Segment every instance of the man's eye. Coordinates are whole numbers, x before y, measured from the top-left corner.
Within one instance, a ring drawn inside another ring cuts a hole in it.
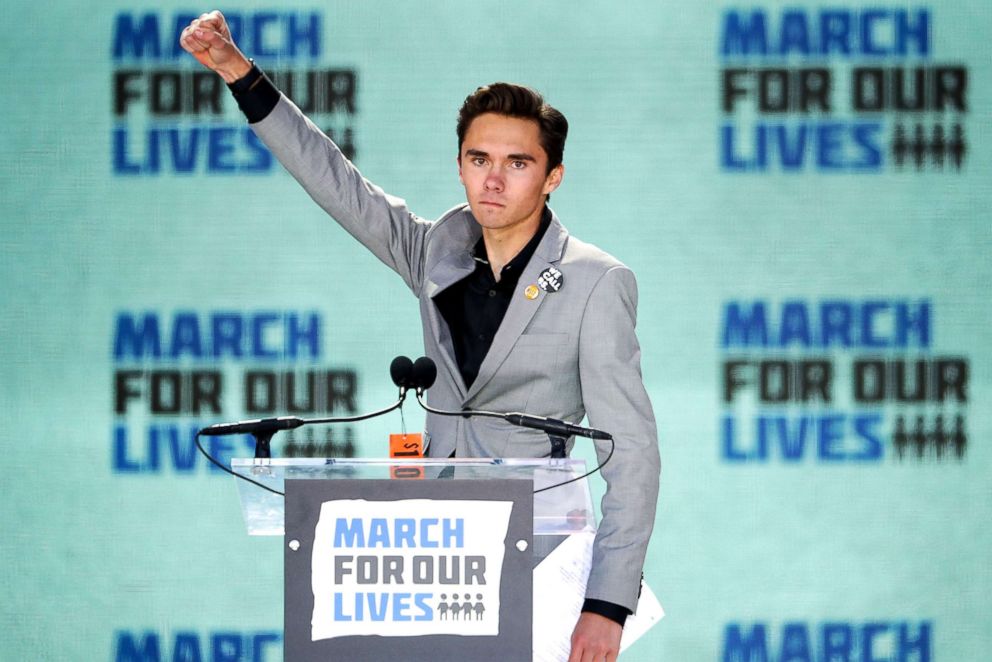
[[[480,166],[485,165],[485,159],[481,157],[475,157],[472,159],[472,163],[477,166]]]
[[[522,169],[526,167],[526,162],[521,160],[516,160],[511,162],[511,167],[515,169]]]

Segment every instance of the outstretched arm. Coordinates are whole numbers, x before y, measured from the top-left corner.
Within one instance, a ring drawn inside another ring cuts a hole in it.
[[[287,98],[280,93],[264,75],[237,47],[223,15],[217,10],[201,15],[181,32],[180,45],[207,68],[217,73],[228,83],[252,129],[283,165],[325,211],[388,266],[398,273],[414,293],[418,293],[422,284],[426,236],[431,224],[418,218],[408,210],[403,200],[386,194],[364,178],[351,162],[347,160],[330,138],[318,128]]]

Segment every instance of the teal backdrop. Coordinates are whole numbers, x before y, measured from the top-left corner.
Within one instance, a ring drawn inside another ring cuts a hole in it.
[[[992,654],[990,390],[992,386],[990,119],[992,10],[985,1],[790,3],[526,2],[246,3],[227,8],[243,46],[344,146],[367,177],[429,219],[464,200],[455,169],[457,107],[477,85],[501,79],[539,88],[570,120],[565,180],[551,204],[572,233],[616,255],[637,273],[644,380],[657,412],[663,468],[659,509],[644,574],[667,613],[622,659],[737,662],[987,660]],[[0,659],[12,660],[282,660],[282,539],[246,536],[233,479],[211,469],[194,451],[190,431],[209,423],[275,414],[336,415],[377,409],[396,397],[387,370],[392,356],[422,353],[417,304],[400,280],[327,219],[249,133],[231,97],[175,46],[176,25],[205,10],[185,3],[8,3],[0,83],[9,117],[0,137],[3,246],[0,298],[0,402],[4,416],[0,556]],[[384,456],[389,432],[420,429],[424,416],[409,405],[404,414],[276,440],[275,455]],[[244,439],[214,444],[223,459],[248,452]]]

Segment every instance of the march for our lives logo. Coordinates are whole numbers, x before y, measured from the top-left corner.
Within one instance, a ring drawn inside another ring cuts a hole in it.
[[[723,305],[719,343],[723,356],[720,367],[720,392],[719,451],[721,459],[731,464],[784,463],[878,463],[888,458],[898,462],[963,462],[968,455],[967,410],[970,366],[965,355],[935,351],[936,306],[930,299],[897,299],[731,300]]]
[[[730,9],[722,13],[718,36],[721,122],[718,129],[719,163],[724,172],[806,172],[961,171],[968,153],[965,117],[969,109],[969,70],[962,62],[935,59],[935,13],[929,8],[884,7],[850,8],[832,5],[826,8]]]
[[[864,662],[931,662],[934,658],[934,622],[929,620],[916,621],[904,620],[891,621],[875,620],[865,622],[837,620],[819,623],[799,620],[782,623],[764,621],[728,623],[724,630],[721,661],[726,662]]]
[[[206,466],[214,475],[222,472],[199,456],[195,443],[197,430],[220,421],[290,415],[309,417],[349,416],[357,413],[358,375],[355,370],[323,365],[325,320],[322,312],[311,310],[184,310],[119,311],[115,316],[111,341],[113,418],[110,459],[115,474],[191,474]],[[273,442],[274,452],[281,456],[352,457],[356,454],[354,428],[350,425],[318,427],[312,426],[278,435]],[[253,456],[255,442],[249,435],[204,438],[209,453],[226,466],[232,457]]]
[[[323,502],[317,522],[311,560],[311,573],[314,598],[311,641],[354,635],[411,636],[442,634],[473,636],[495,636],[499,635],[500,589],[503,560],[512,502],[495,501],[410,499],[394,501],[369,501],[361,499],[346,499]]]
[[[220,76],[202,67],[178,45],[181,32],[198,14],[178,12],[128,10],[114,15],[110,48],[113,67],[111,84],[113,126],[110,144],[113,174],[125,176],[157,176],[165,174],[268,174],[277,170],[274,158],[248,126]],[[355,124],[358,77],[356,69],[322,66],[324,39],[323,14],[313,11],[261,10],[224,13],[235,43],[264,69],[279,89],[295,102],[353,161],[356,156]]]

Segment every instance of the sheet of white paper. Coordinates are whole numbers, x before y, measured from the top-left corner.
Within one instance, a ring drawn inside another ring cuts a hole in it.
[[[570,536],[548,555],[535,569],[533,575],[533,603],[534,607],[533,636],[534,662],[567,662],[570,650],[570,638],[581,609],[591,563],[594,533],[579,533]]]
[[[642,582],[641,591],[636,608],[636,612],[627,618],[625,624],[621,640],[621,653],[647,632],[653,626],[664,617],[664,611],[656,596],[646,582]]]
[[[568,662],[571,634],[580,614],[591,564],[594,533],[578,533],[570,536],[536,567],[533,576],[534,588],[533,661],[538,662]],[[654,593],[644,584],[635,615],[628,617],[621,642],[621,651],[625,650],[663,617],[664,612]]]

